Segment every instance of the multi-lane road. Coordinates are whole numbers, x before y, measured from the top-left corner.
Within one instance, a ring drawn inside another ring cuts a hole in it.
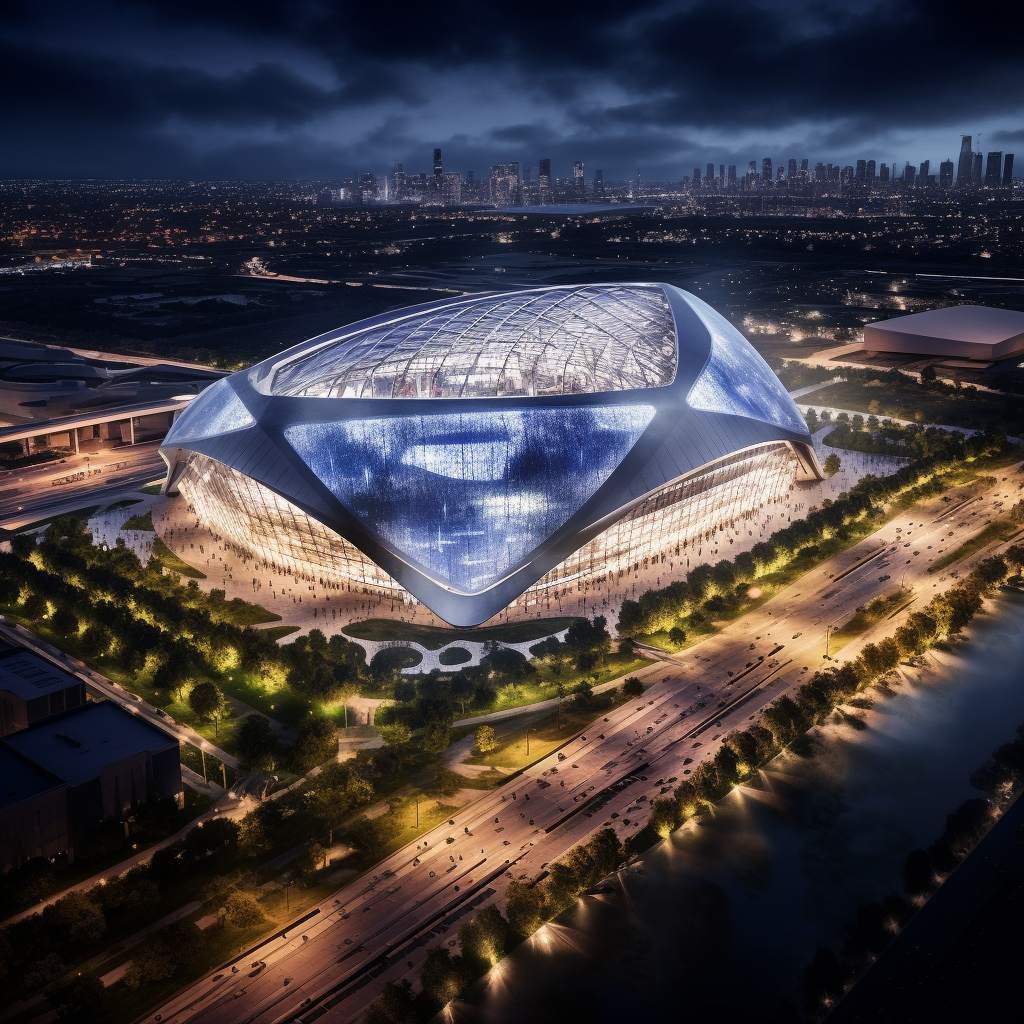
[[[166,474],[166,467],[158,453],[160,440],[68,456],[62,460],[19,469],[0,472],[0,526],[12,529],[49,518],[67,511],[114,501],[125,492],[160,479]]]
[[[928,574],[929,563],[977,532],[999,508],[1016,500],[1020,477],[1009,469],[1005,480],[974,496],[934,501],[907,513],[855,547],[810,572],[762,606],[676,658],[668,658],[647,674],[648,688],[641,699],[610,712],[561,748],[496,790],[480,796],[448,822],[392,856],[235,963],[199,980],[149,1017],[153,1021],[199,1021],[219,1024],[324,1019],[338,1022],[355,1019],[377,995],[385,981],[416,975],[428,948],[439,941],[452,942],[457,927],[484,904],[502,901],[505,885],[513,877],[538,877],[547,865],[602,827],[613,827],[623,840],[646,824],[651,803],[716,751],[727,732],[754,719],[779,695],[798,686],[823,663],[826,627],[843,623],[870,599],[904,585],[914,593],[913,609],[953,582],[952,575]],[[890,633],[896,622],[884,622],[840,652],[840,658],[852,657],[867,638]],[[956,567],[963,571],[988,550]]]

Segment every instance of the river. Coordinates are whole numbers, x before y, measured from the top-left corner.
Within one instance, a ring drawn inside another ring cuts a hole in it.
[[[1024,596],[1008,593],[975,619],[969,641],[952,654],[938,654],[885,695],[864,716],[868,729],[832,724],[816,731],[809,757],[786,752],[764,769],[764,790],[741,789],[726,799],[709,821],[688,824],[525,943],[452,1007],[454,1020],[484,1024],[643,1020],[784,1021],[792,1018],[786,1007],[798,1005],[801,975],[818,945],[838,949],[857,906],[899,889],[906,855],[940,836],[946,815],[966,799],[981,795],[969,785],[969,776],[1024,720]]]

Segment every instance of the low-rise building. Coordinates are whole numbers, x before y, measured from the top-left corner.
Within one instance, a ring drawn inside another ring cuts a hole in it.
[[[6,736],[28,728],[36,722],[86,703],[85,682],[63,671],[36,655],[22,648],[6,647],[0,651],[0,736]]]

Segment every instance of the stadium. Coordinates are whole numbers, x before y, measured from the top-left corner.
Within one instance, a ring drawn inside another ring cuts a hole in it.
[[[165,491],[184,495],[202,523],[269,568],[343,590],[418,601],[453,626],[476,626],[501,612],[533,615],[535,606],[682,554],[726,527],[782,502],[794,481],[821,479],[804,420],[772,370],[729,322],[696,296],[667,284],[639,283],[567,286],[465,296],[393,311],[314,338],[207,388],[177,419],[160,449],[168,468]]]

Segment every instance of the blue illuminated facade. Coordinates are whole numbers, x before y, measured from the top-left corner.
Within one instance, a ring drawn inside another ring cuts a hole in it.
[[[213,527],[269,562],[275,560],[280,531],[291,531],[288,559],[306,549],[313,578],[332,572],[316,566],[337,555],[364,561],[454,625],[474,625],[496,614],[577,550],[664,491],[737,454],[786,447],[806,478],[819,475],[806,428],[790,397],[767,365],[730,323],[695,296],[661,283],[563,287],[469,296],[385,314],[312,340],[214,385],[180,416],[160,449],[169,467],[167,489],[183,488],[197,507],[219,520]]]

